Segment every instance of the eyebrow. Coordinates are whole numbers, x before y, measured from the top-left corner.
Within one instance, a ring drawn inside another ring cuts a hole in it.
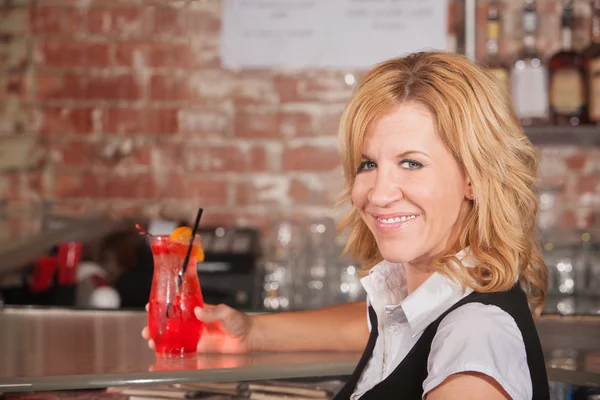
[[[415,150],[408,150],[397,155],[396,157],[399,158],[403,158],[412,154],[419,154],[429,158],[431,157],[427,154],[423,152]],[[361,154],[362,159],[371,160],[373,159],[370,157],[369,157],[363,153],[364,154]]]

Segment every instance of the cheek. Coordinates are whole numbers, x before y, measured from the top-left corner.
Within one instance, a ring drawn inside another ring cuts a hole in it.
[[[365,203],[367,198],[368,190],[367,186],[364,181],[364,180],[357,177],[354,182],[352,189],[351,196],[352,203],[356,208],[360,209]]]
[[[422,207],[426,213],[442,214],[441,219],[447,216],[450,218],[459,211],[464,196],[463,189],[458,180],[453,177],[449,179],[448,176],[443,176],[439,177],[430,177],[433,179],[422,179],[413,185],[412,197],[418,205]]]

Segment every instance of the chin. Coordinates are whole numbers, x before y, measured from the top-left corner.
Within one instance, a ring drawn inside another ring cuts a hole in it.
[[[418,251],[414,251],[417,247],[409,244],[405,245],[401,245],[402,249],[401,250],[396,242],[395,246],[392,244],[379,246],[379,251],[383,259],[389,262],[396,263],[409,263],[414,260],[421,256]]]

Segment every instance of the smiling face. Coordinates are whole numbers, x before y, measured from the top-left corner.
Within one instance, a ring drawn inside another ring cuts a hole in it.
[[[366,133],[363,145],[363,156],[352,189],[352,202],[376,240],[381,256],[391,262],[401,262],[417,267],[421,266],[428,267],[436,256],[453,243],[463,218],[470,205],[471,187],[459,164],[437,134],[433,116],[422,104],[407,101],[373,122]]]

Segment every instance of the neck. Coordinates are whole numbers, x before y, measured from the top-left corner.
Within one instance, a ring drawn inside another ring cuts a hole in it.
[[[407,288],[407,294],[409,295],[417,289],[424,282],[435,272],[428,267],[418,266],[411,264],[405,264],[405,269]]]
[[[443,241],[444,245],[436,250],[410,262],[405,262],[404,264],[407,287],[407,294],[409,295],[413,292],[435,272],[431,267],[436,259],[446,252],[440,249],[447,248],[448,250],[451,243],[455,243],[458,239],[457,235],[460,227],[465,219],[468,213],[472,208],[471,203],[464,199],[454,228],[453,233],[449,234],[447,238]]]

